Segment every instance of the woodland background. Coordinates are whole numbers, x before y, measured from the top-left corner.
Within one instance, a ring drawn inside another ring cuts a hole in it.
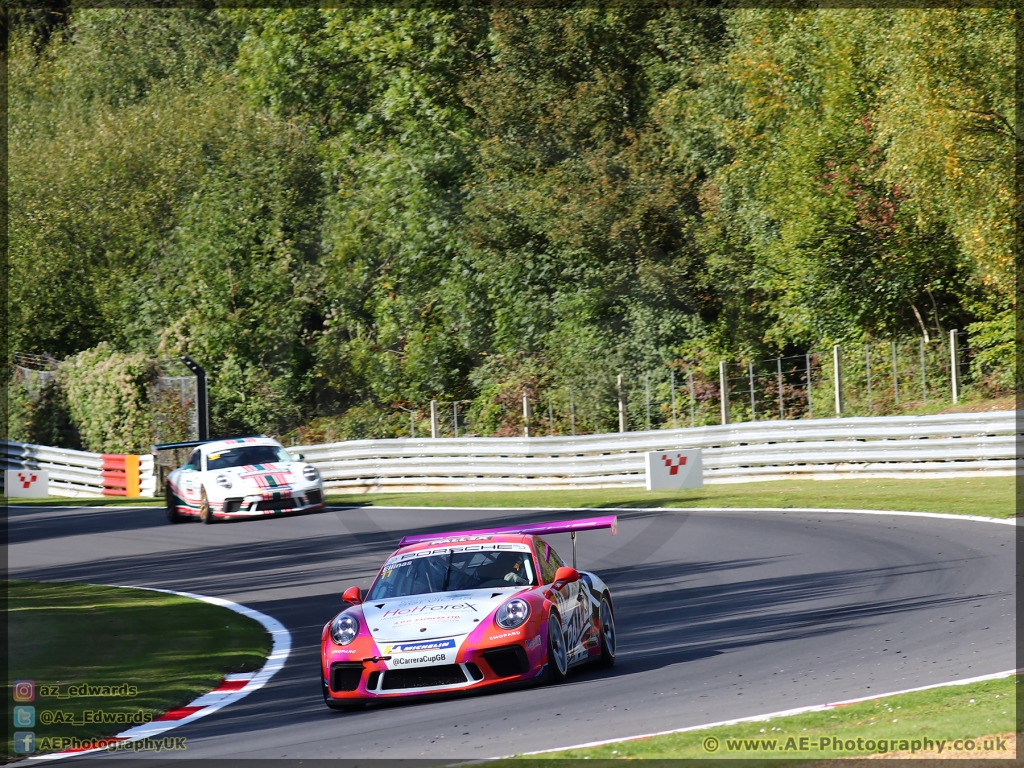
[[[9,46],[10,349],[62,359],[55,386],[34,397],[11,386],[11,438],[109,451],[147,447],[147,393],[155,359],[189,353],[210,372],[212,433],[353,437],[404,435],[411,409],[436,398],[460,401],[483,433],[507,434],[520,393],[571,386],[603,397],[619,372],[633,382],[652,369],[713,370],[719,360],[789,355],[829,345],[912,337],[941,338],[952,328],[968,329],[993,391],[1013,389],[1014,19],[1012,10],[719,10],[594,1],[545,10],[439,1],[398,8],[354,2],[333,10],[12,10]]]

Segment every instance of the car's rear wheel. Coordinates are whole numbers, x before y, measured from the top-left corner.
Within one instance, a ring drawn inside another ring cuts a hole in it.
[[[559,684],[565,679],[568,669],[567,649],[564,636],[562,631],[560,618],[555,611],[551,611],[548,620],[548,636],[547,683],[552,684]]]
[[[600,651],[600,665],[604,667],[614,666],[616,653],[616,632],[609,594],[605,593],[602,597],[599,609]]]
[[[215,520],[205,487],[201,487],[201,493],[199,517],[204,524],[211,524],[215,522]]]
[[[178,511],[178,506],[180,505],[180,501],[173,491],[169,482],[165,486],[165,497],[166,513],[168,521],[172,524],[176,524],[181,522],[182,518]]]

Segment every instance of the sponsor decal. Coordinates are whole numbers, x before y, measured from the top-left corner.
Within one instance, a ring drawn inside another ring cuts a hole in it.
[[[477,608],[470,603],[462,603],[460,604],[420,605],[407,608],[396,608],[385,611],[382,617],[387,618],[426,612],[445,611],[470,611],[477,612]]]
[[[414,652],[433,651],[454,648],[456,644],[454,639],[410,643],[401,643],[385,646],[383,652],[385,655],[393,653],[405,653]]]
[[[501,551],[509,551],[530,552],[529,545],[503,542],[487,543],[440,547],[404,553],[395,556],[387,562],[392,563],[412,559],[426,557],[444,555],[454,552]]]
[[[522,635],[521,631],[512,631],[501,633],[502,634],[493,635],[488,639],[495,640],[512,637],[518,637]]]
[[[529,651],[540,646],[541,644],[541,638],[539,634],[526,641],[525,646]]]
[[[447,661],[447,654],[443,653],[438,654],[410,657],[395,657],[390,660],[390,664],[399,666],[408,665],[427,665],[435,663]]]

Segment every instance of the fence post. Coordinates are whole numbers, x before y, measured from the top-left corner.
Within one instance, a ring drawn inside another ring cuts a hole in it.
[[[840,345],[836,344],[833,348],[834,385],[835,401],[835,410],[837,415],[842,415],[844,405],[841,360],[841,352]]]
[[[722,360],[719,365],[720,383],[720,396],[721,418],[721,422],[724,426],[729,423],[729,399],[728,388],[727,365],[726,361]]]
[[[525,437],[530,437],[530,405],[527,391],[523,390],[523,409],[524,431]]]
[[[645,392],[646,414],[646,430],[650,432],[651,426],[650,397],[650,388],[649,373],[645,373]]]
[[[891,345],[893,373],[894,395],[894,404],[899,405],[898,373],[897,344],[894,340]]]
[[[926,371],[925,348],[925,341],[923,337],[920,341],[920,360],[921,374],[922,396],[922,402],[927,403],[927,388]]]
[[[755,395],[754,384],[753,365],[751,360],[748,364],[749,388],[750,392],[751,414],[751,421],[756,421],[756,416]]]
[[[867,399],[869,412],[873,414],[873,407],[871,381],[870,344],[865,344],[865,361],[866,369],[867,391]]]
[[[438,436],[438,422],[437,403],[436,399],[432,399],[430,406],[431,432],[431,437],[436,439]]]
[[[812,399],[812,372],[810,354],[805,352],[806,373],[807,401],[807,409],[808,417],[813,418]]]
[[[570,408],[570,413],[571,431],[572,437],[576,435],[575,413],[573,392],[571,388],[569,388]]]
[[[626,420],[625,405],[623,389],[623,377],[621,373],[617,377],[618,409],[619,419],[619,433],[626,433]]]
[[[780,421],[785,419],[784,410],[783,379],[782,373],[781,358],[781,357],[777,359],[778,388],[779,394]]]
[[[690,402],[690,412],[691,428],[695,427],[695,393],[692,370],[688,369],[687,376],[688,374],[688,383]]]
[[[674,373],[674,369],[670,369],[670,385],[671,397],[672,421],[673,429],[677,429],[676,400]]]
[[[953,404],[957,404],[959,399],[960,391],[959,359],[958,338],[958,331],[954,329],[950,331],[950,342],[951,384],[952,400]]]
[[[453,401],[453,413],[454,431],[454,435],[457,439],[459,437],[458,420],[458,400]]]
[[[410,410],[410,428],[411,438],[415,439],[415,407]]]
[[[549,422],[549,436],[554,436],[553,425],[553,402],[551,396],[549,396],[549,406],[548,410]]]

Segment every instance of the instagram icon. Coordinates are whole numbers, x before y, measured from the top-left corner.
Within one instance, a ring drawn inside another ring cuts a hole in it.
[[[14,681],[13,688],[13,700],[19,702],[32,702],[35,697],[35,686],[34,681],[28,680]]]

